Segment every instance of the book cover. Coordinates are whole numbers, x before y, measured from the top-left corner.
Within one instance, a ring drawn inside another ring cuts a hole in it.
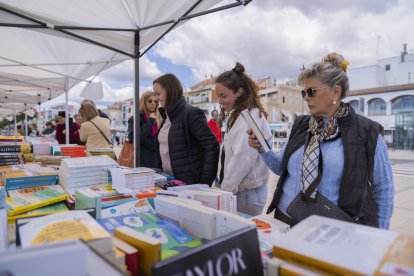
[[[113,217],[103,218],[97,219],[98,223],[106,229],[109,233],[113,234],[116,228],[123,226],[126,226],[131,228],[135,228],[143,226],[152,223],[154,223],[160,220],[155,214],[148,212],[143,212],[139,213],[131,213]]]
[[[138,259],[139,269],[140,275],[151,275],[151,268],[153,264],[161,260],[161,244],[160,240],[153,238],[131,228],[123,226],[116,229],[114,233],[114,236],[126,242],[136,248],[137,248],[140,253]]]
[[[265,152],[272,150],[272,148],[269,142],[267,141],[270,141],[271,137],[265,137],[264,133],[261,130],[255,119],[247,108],[240,113],[243,118],[248,126],[253,132],[257,138]]]
[[[166,220],[162,220],[154,223],[147,224],[141,227],[135,228],[135,230],[139,231],[150,237],[155,238],[160,240],[162,245],[161,259],[165,259],[167,256],[165,253],[165,251],[171,248],[180,246],[181,245],[192,241],[193,239],[186,231],[175,224]]]
[[[30,217],[34,217],[39,216],[56,213],[70,211],[64,202],[58,202],[42,207],[29,211],[16,215],[8,217],[8,223],[14,223],[16,219]]]
[[[155,212],[153,208],[147,199],[143,199],[135,200],[130,202],[118,205],[104,209],[101,210],[101,218],[106,218],[124,215],[129,214],[133,214],[143,212],[151,212],[155,215]]]
[[[45,206],[58,202],[63,201],[67,198],[67,194],[64,192],[63,188],[59,185],[49,185],[47,186],[40,186],[8,191],[9,196],[7,199],[7,207],[9,216],[13,216],[32,210]]]
[[[350,274],[373,275],[379,267],[384,257],[393,245],[398,239],[399,233],[332,219],[313,215],[297,224],[286,233],[280,236],[277,240],[273,249],[273,254],[277,257],[293,263],[299,263],[326,273],[341,274]]]
[[[112,251],[112,242],[111,235],[94,219],[85,211],[69,211],[38,217],[19,227],[19,232],[21,244],[22,248],[54,242],[75,239],[82,239],[89,242],[90,241],[103,252]]]

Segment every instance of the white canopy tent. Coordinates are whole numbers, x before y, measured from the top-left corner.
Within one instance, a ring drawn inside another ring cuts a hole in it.
[[[57,0],[0,0],[0,36],[3,40],[0,44],[0,77],[15,75],[21,76],[8,79],[15,82],[15,90],[4,87],[0,81],[0,91],[9,93],[17,90],[23,80],[25,84],[40,85],[46,93],[34,92],[35,95],[67,92],[75,85],[81,82],[91,82],[100,72],[125,60],[130,59],[135,59],[135,99],[139,99],[139,59],[168,32],[191,18],[226,9],[248,4],[252,0],[229,0],[222,6],[215,6],[222,0],[176,0],[172,1],[158,0],[73,0],[69,1]],[[135,123],[134,144],[139,145],[139,124]],[[139,165],[138,147],[135,147],[136,164]],[[135,118],[139,113],[139,108],[135,108]]]

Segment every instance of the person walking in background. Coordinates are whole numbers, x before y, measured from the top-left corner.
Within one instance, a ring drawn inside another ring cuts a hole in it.
[[[385,142],[381,134],[383,128],[378,123],[356,113],[350,105],[341,101],[349,91],[349,81],[346,72],[348,63],[340,54],[332,53],[323,57],[322,61],[315,63],[301,72],[298,79],[300,85],[304,87],[301,93],[309,108],[310,115],[304,115],[296,118],[287,144],[278,155],[271,151],[261,154],[263,159],[271,170],[280,176],[272,201],[267,211],[269,213],[275,210],[275,218],[293,225],[313,213],[309,212],[305,215],[301,215],[305,211],[302,207],[299,214],[295,207],[303,200],[308,204],[332,203],[340,209],[341,219],[376,227],[388,229],[393,209],[394,187],[391,166]],[[259,144],[254,134],[249,131],[249,145],[259,150]]]
[[[271,139],[271,132],[266,120],[267,115],[262,105],[258,94],[259,88],[251,78],[245,74],[244,66],[238,62],[234,68],[221,74],[216,80],[216,84],[215,88],[221,108],[222,117],[227,116],[227,126],[222,145],[220,160],[220,173],[218,182],[216,185],[223,190],[231,192],[237,195],[237,210],[251,215],[257,215],[261,214],[267,199],[267,187],[269,171],[265,164],[257,151],[249,147],[247,133],[248,127],[240,113],[247,108],[255,119],[258,126],[266,138]]]
[[[65,118],[66,114],[65,111],[59,111],[58,114],[57,118],[56,133],[56,139],[59,143],[60,144],[66,144],[66,131]],[[79,126],[77,123],[73,122],[73,118],[69,118],[69,143],[72,144],[77,144],[80,142],[79,137]]]
[[[158,103],[155,96],[154,92],[145,92],[141,97],[139,102],[140,108],[140,145],[139,149],[140,157],[140,166],[144,167],[157,168],[159,167],[157,140],[157,134],[159,125],[161,121],[161,117],[158,111]],[[128,121],[128,132],[127,143],[134,143],[134,119],[132,115]]]
[[[55,134],[55,128],[51,121],[47,121],[45,125],[46,127],[42,134],[45,136],[54,136]]]
[[[85,142],[86,148],[87,150],[101,148],[113,148],[109,140],[111,134],[110,127],[110,123],[109,119],[105,118],[99,116],[97,109],[91,104],[87,103],[82,103],[79,112],[81,122],[81,126],[79,132],[81,142]]]
[[[174,74],[165,74],[153,81],[153,90],[160,105],[159,110],[162,117],[162,123],[158,135],[159,150],[161,163],[160,166],[165,173],[173,175],[176,178],[188,184],[194,184],[198,183],[211,185],[215,179],[217,170],[219,151],[219,145],[214,135],[208,125],[204,112],[200,109],[187,104],[183,95],[183,88],[180,82]]]
[[[211,118],[208,122],[208,124],[210,128],[217,138],[217,139],[220,145],[222,142],[221,123],[218,112],[217,110],[213,110],[211,113]]]

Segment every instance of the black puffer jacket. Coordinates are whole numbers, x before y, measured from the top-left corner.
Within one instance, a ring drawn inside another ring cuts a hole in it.
[[[146,123],[144,120],[144,114],[142,111],[140,114],[140,146],[139,150],[140,156],[140,166],[144,167],[155,168],[159,168],[159,160],[158,156],[159,156],[157,144],[156,140],[157,140],[156,136],[150,137],[151,132],[156,120],[150,117]],[[130,143],[134,143],[134,120],[132,115],[128,121],[128,140]]]
[[[211,185],[215,179],[217,172],[219,152],[219,145],[216,138],[209,127],[203,111],[186,103],[183,96],[166,113],[164,108],[159,108],[163,120],[160,129],[163,127],[167,113],[171,123],[171,125],[168,136],[168,142],[169,152],[172,170],[175,178],[183,181],[188,184],[194,184],[199,183]]]

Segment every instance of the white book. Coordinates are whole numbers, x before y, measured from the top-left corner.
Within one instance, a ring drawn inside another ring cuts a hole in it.
[[[84,275],[88,275],[87,271],[88,253],[89,249],[85,244],[78,240],[73,240],[69,241],[65,241],[52,244],[48,244],[29,248],[19,248],[1,253],[0,254],[0,274],[9,275],[33,275],[37,276],[44,275],[57,275],[61,276]]]
[[[184,185],[171,187],[167,187],[167,190],[174,191],[192,190],[197,190],[201,188],[209,188],[209,185],[205,184],[193,184],[189,185]]]
[[[216,236],[216,222],[215,224],[217,210],[212,209],[207,207],[194,205],[186,205],[184,204],[180,206],[180,212],[179,225],[187,231],[191,236],[198,238],[204,238],[209,240],[213,240]]]
[[[229,212],[223,211],[220,211],[216,212],[216,238],[220,237],[224,235],[249,226],[255,226],[255,223],[247,219],[235,214]]]
[[[272,148],[269,142],[268,143],[268,138],[270,141],[270,137],[266,138],[260,129],[260,128],[251,114],[247,108],[240,113],[244,119],[249,128],[252,129],[253,132],[257,138],[265,152],[272,150]]]
[[[118,163],[108,156],[106,155],[98,155],[100,156],[95,156],[83,157],[73,158],[63,159],[62,161],[62,165],[63,167],[74,168],[95,167],[103,167],[114,166],[118,166]]]
[[[180,214],[180,206],[184,204],[173,199],[173,197],[157,195],[158,196],[154,198],[154,205],[155,211],[159,216],[173,221],[177,223],[179,222]]]
[[[0,252],[6,250],[8,247],[8,238],[9,240],[8,231],[7,212],[6,210],[7,209],[0,209]]]
[[[376,228],[348,222],[313,215],[302,221],[280,237],[275,244],[273,251],[276,257],[289,261],[293,258],[305,265],[313,267],[317,266],[322,267],[336,274],[344,274],[373,275],[379,271],[387,275],[395,275],[398,266],[404,270],[402,266],[403,262],[398,263],[398,260],[409,258],[409,254],[413,254],[409,247],[413,248],[414,241],[412,236],[408,238],[396,232]],[[384,269],[390,268],[387,264],[393,266],[393,270],[384,273]],[[414,272],[411,265],[411,271],[409,274]]]
[[[232,213],[237,214],[237,196],[230,192],[219,189],[209,188],[200,188],[200,191],[206,191],[214,193],[220,194],[220,198],[224,199],[222,205],[220,209],[221,210],[227,211]]]
[[[221,204],[224,202],[221,202],[220,198],[220,194],[207,191],[191,190],[190,190],[179,191],[178,196],[180,198],[185,198],[202,202],[203,205],[217,210],[221,210]]]

